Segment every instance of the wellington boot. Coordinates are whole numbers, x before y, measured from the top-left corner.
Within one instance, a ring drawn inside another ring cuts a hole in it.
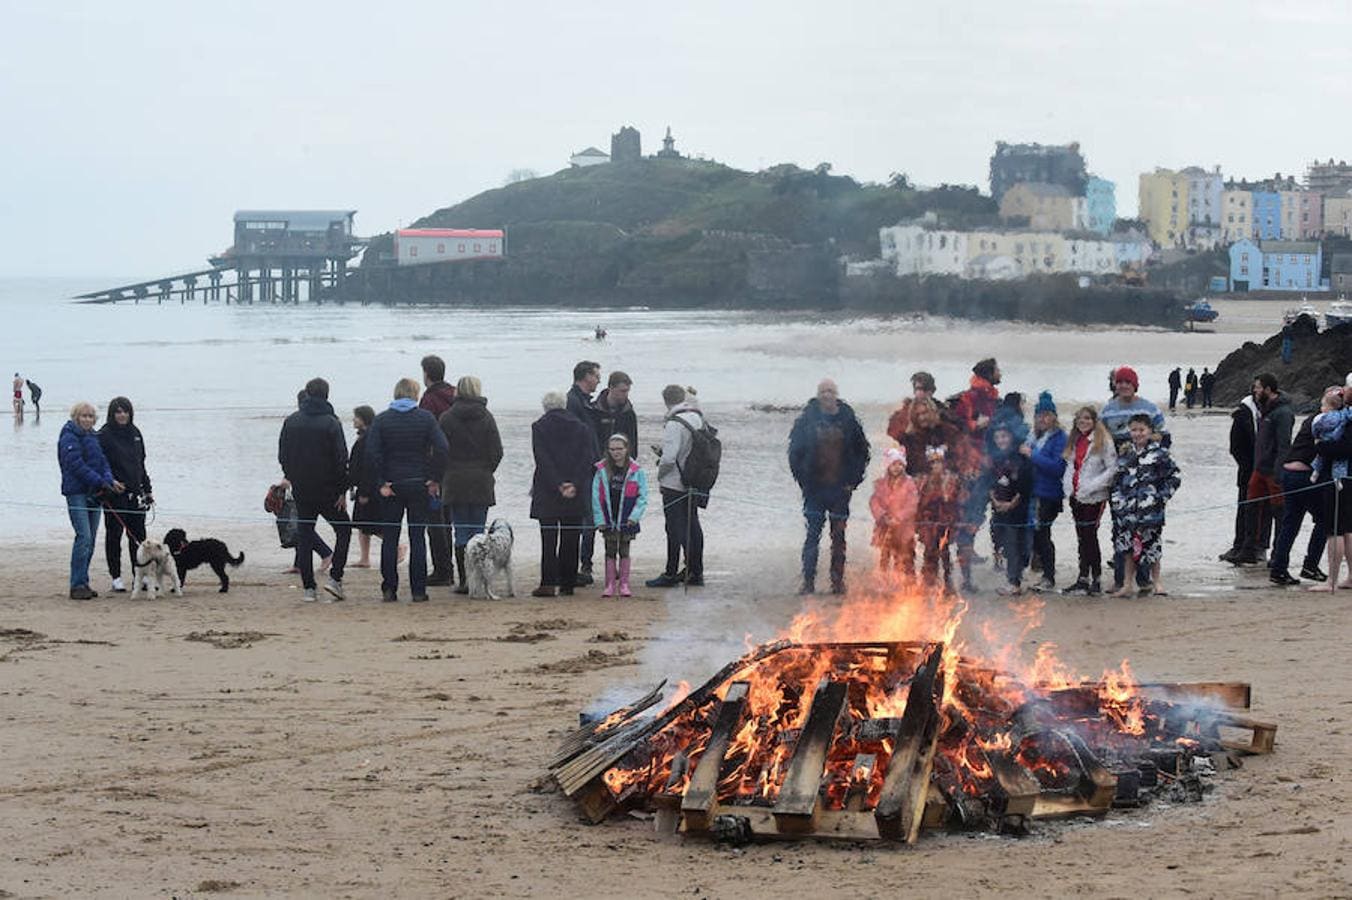
[[[605,562],[605,584],[601,596],[607,598],[615,596],[617,585],[617,565],[615,560],[607,558]]]
[[[465,552],[466,548],[463,546],[454,546],[454,555],[455,565],[458,572],[458,583],[453,592],[460,595],[466,595],[470,592],[466,576],[465,561]]]
[[[630,559],[626,557],[619,560],[618,566],[619,594],[622,597],[632,597],[629,581],[630,577],[631,565]]]

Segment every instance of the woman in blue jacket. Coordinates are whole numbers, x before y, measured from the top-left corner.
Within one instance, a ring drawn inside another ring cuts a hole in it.
[[[1033,566],[1042,573],[1038,589],[1051,590],[1055,588],[1055,550],[1051,535],[1051,525],[1063,509],[1064,498],[1063,477],[1066,467],[1064,452],[1068,436],[1059,423],[1057,410],[1050,391],[1041,391],[1036,405],[1034,432],[1030,446],[1034,478],[1033,487],[1035,526],[1033,532]]]
[[[75,534],[70,567],[70,599],[87,600],[98,596],[89,586],[89,564],[93,554],[99,519],[100,505],[99,494],[106,491],[121,494],[125,487],[114,478],[94,428],[98,415],[93,405],[87,402],[79,402],[71,409],[70,420],[63,426],[58,439],[58,459],[62,477],[62,494],[66,497],[69,515]]]
[[[601,531],[605,548],[606,579],[602,597],[613,597],[617,591],[622,598],[632,596],[629,585],[630,567],[630,543],[640,530],[639,523],[646,509],[648,494],[648,485],[645,472],[631,457],[628,435],[617,433],[608,438],[606,457],[594,465],[596,470],[591,487],[591,501],[594,525]]]

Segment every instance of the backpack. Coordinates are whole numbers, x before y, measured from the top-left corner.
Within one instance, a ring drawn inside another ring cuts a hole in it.
[[[714,486],[718,478],[721,461],[722,448],[717,429],[710,425],[701,413],[701,427],[696,428],[678,415],[667,416],[667,421],[677,422],[690,433],[692,441],[689,454],[684,466],[677,462],[677,470],[686,486],[704,495],[698,498],[700,507],[707,506],[707,496]]]

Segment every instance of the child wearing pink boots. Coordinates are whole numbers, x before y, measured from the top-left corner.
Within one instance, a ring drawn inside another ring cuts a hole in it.
[[[870,508],[875,520],[875,528],[871,544],[880,550],[880,567],[883,571],[894,570],[909,578],[914,577],[914,568],[918,490],[907,472],[907,456],[904,448],[889,448],[883,454],[885,474],[874,482],[874,491],[870,501]]]
[[[630,569],[629,545],[640,530],[639,522],[647,506],[648,488],[646,475],[640,466],[630,458],[629,438],[623,434],[614,434],[608,439],[605,457],[597,463],[591,490],[593,521],[603,538],[605,551],[605,586],[601,596],[632,596],[629,583]]]

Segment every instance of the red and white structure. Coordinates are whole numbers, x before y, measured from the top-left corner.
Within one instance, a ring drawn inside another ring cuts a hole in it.
[[[481,259],[505,258],[505,231],[500,229],[452,229],[416,228],[396,230],[394,240],[394,251],[397,265],[401,266]]]

